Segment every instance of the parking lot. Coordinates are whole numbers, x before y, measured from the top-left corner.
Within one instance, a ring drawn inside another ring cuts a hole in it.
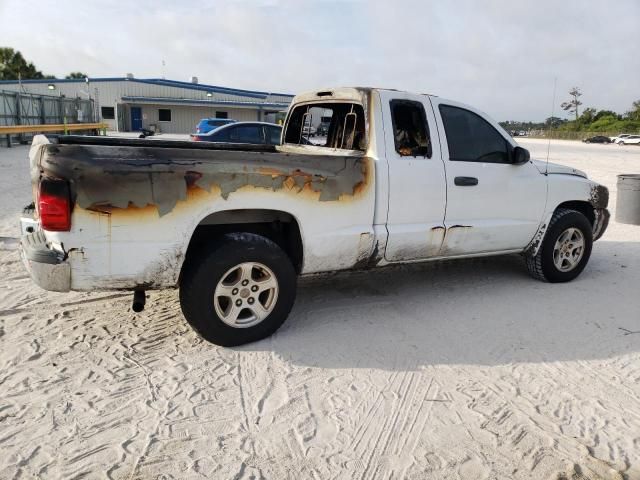
[[[300,280],[297,302],[288,321],[271,339],[230,350],[202,342],[183,320],[175,291],[151,292],[144,313],[131,312],[131,294],[110,292],[57,294],[42,291],[31,282],[21,264],[17,250],[19,210],[31,200],[26,146],[0,150],[0,478],[196,479],[201,478],[397,478],[434,479],[533,478],[640,479],[640,227],[612,223],[604,237],[595,244],[590,263],[579,279],[567,284],[545,284],[529,278],[520,255],[407,266]],[[579,168],[611,190],[610,210],[615,216],[616,174],[640,172],[640,147],[552,141],[549,160]],[[537,158],[546,158],[547,141],[517,138]]]

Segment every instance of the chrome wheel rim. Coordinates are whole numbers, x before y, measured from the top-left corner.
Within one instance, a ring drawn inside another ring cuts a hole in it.
[[[585,240],[582,231],[576,228],[572,227],[565,230],[558,238],[555,244],[553,252],[553,259],[555,267],[562,272],[569,272],[578,266],[584,254]]]
[[[253,262],[244,262],[233,267],[226,272],[217,283],[214,293],[214,305],[217,316],[226,324],[235,328],[246,328],[254,326],[265,320],[273,310],[277,302],[279,288],[277,279],[271,269],[261,263]]]

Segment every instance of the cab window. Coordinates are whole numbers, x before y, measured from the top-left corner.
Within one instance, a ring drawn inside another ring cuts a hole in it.
[[[441,104],[439,108],[444,126],[449,152],[449,158],[453,161],[460,161],[490,163],[510,163],[509,145],[506,139],[488,122],[477,114],[462,108]]]
[[[415,101],[399,100],[392,100],[390,103],[394,136],[395,148],[398,154],[402,156],[420,156],[431,158],[432,152],[430,137],[423,104]]]

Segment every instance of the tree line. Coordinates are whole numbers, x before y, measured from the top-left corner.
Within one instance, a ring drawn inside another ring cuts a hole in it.
[[[0,47],[0,80],[17,80],[40,79],[57,79],[54,75],[45,74],[36,68],[32,62],[28,62],[20,52],[8,47]],[[88,76],[82,72],[72,72],[65,76],[65,79],[83,79]]]
[[[631,109],[622,114],[609,110],[599,110],[589,107],[580,112],[580,107],[583,103],[580,99],[582,92],[578,87],[574,87],[568,92],[570,98],[559,106],[575,118],[571,120],[555,117],[549,117],[543,122],[524,122],[508,121],[499,123],[508,131],[545,131],[554,130],[560,132],[598,132],[621,133],[640,133],[640,99],[632,103]]]

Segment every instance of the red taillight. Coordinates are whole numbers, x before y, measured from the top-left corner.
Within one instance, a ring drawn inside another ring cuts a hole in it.
[[[69,187],[68,182],[61,180],[57,180],[43,179],[40,183],[40,187],[38,199],[38,212],[42,228],[49,231],[69,231],[71,227],[71,207]]]

